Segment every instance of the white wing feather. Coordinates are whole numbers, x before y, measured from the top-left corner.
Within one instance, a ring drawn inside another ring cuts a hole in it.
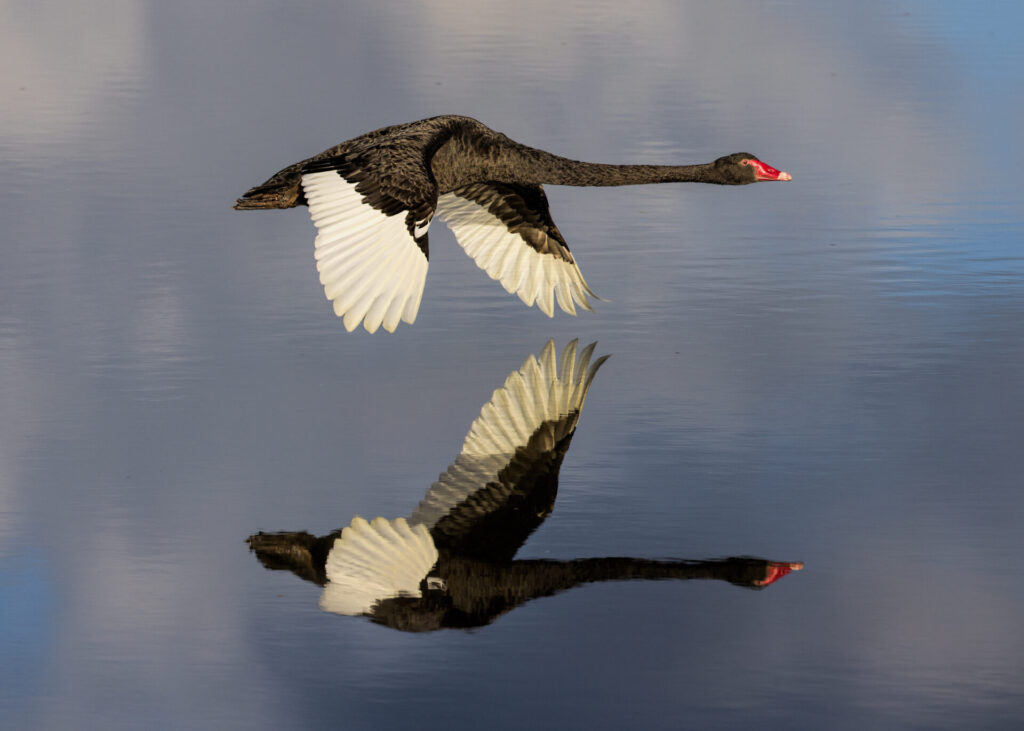
[[[322,285],[338,316],[343,318],[344,325],[349,332],[362,323],[367,332],[375,332],[380,326],[392,333],[401,320],[411,324],[415,321],[424,288],[428,265],[427,260],[407,228],[405,217],[399,214],[388,216],[364,202],[356,187],[334,171],[306,173],[302,178],[302,185],[312,218],[318,232],[315,242],[315,255]]]
[[[557,359],[553,340],[548,340],[538,357],[531,355],[518,370],[511,373],[502,387],[496,390],[471,426],[460,453],[453,464],[430,487],[410,518],[410,523],[431,528],[457,505],[488,483],[494,481],[520,447],[526,446],[534,433],[545,422],[558,420],[582,408],[587,392],[597,370],[607,357],[602,357],[587,369],[596,343],[586,346],[577,357],[577,341],[569,342]]]
[[[452,230],[457,240],[467,253],[491,278],[500,282],[507,292],[517,294],[527,306],[537,305],[549,317],[553,316],[556,291],[558,307],[571,314],[576,315],[575,304],[592,311],[587,295],[595,296],[586,283],[576,263],[534,249],[518,234],[510,231],[500,219],[477,202],[449,193],[439,197],[436,212]]]
[[[355,517],[335,542],[327,557],[326,570],[328,582],[320,597],[320,607],[326,611],[348,615],[370,614],[380,600],[402,596],[421,597],[420,584],[438,559],[438,552],[426,527],[422,525],[410,526],[403,517],[390,521],[379,517],[370,522],[360,517]]]

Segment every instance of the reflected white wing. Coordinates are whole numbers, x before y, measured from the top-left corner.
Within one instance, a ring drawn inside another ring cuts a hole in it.
[[[519,448],[526,446],[539,427],[546,422],[561,420],[581,409],[591,383],[598,369],[608,356],[600,357],[588,368],[596,343],[586,346],[577,357],[577,341],[569,342],[557,359],[553,340],[548,340],[538,358],[531,355],[518,370],[510,374],[501,388],[497,389],[470,428],[460,453],[453,464],[431,486],[410,518],[410,523],[431,528],[456,506],[497,478]]]
[[[319,604],[323,610],[346,615],[355,615],[371,613],[375,604],[382,600],[401,596],[420,597],[420,584],[438,559],[438,553],[426,527],[422,525],[410,526],[403,517],[390,521],[379,517],[370,522],[356,516],[335,542],[327,557],[326,572],[328,582],[322,593]]]

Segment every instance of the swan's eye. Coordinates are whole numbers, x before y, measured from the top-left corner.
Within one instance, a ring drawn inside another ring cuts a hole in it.
[[[752,161],[749,159],[744,159],[740,161],[741,166],[742,165],[748,165],[748,166],[752,164]]]

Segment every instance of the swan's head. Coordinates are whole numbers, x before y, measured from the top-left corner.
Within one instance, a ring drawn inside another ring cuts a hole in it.
[[[715,177],[720,184],[739,185],[764,181],[787,181],[792,180],[792,176],[788,173],[780,171],[761,161],[755,156],[749,153],[736,153],[717,159],[712,165]]]

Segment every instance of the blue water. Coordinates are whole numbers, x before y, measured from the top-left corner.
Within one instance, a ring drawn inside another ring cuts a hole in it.
[[[1013,178],[1024,162],[1020,7],[1003,3],[423,3],[125,2],[6,4],[0,37],[5,102],[0,108],[0,605],[0,717],[4,728],[807,728],[1018,728],[1024,720],[1024,592],[1015,566],[1024,550],[1024,196]],[[432,227],[430,275],[417,322],[392,334],[345,333],[318,285],[306,211],[235,213],[232,200],[279,168],[369,129],[442,113],[469,114],[517,140],[573,158],[610,162],[698,162],[743,149],[794,175],[792,183],[726,188],[697,185],[547,190],[553,215],[590,284],[606,301],[577,318],[528,309],[480,272],[443,227]],[[470,423],[506,376],[552,337],[559,347],[575,337],[613,356],[597,375],[563,466],[555,508],[516,558],[713,558],[748,555],[806,565],[762,591],[703,581],[605,582],[530,601],[481,628],[416,634],[318,610],[319,586],[262,566],[243,541],[256,531],[332,532],[356,516],[406,516],[458,452]]]

